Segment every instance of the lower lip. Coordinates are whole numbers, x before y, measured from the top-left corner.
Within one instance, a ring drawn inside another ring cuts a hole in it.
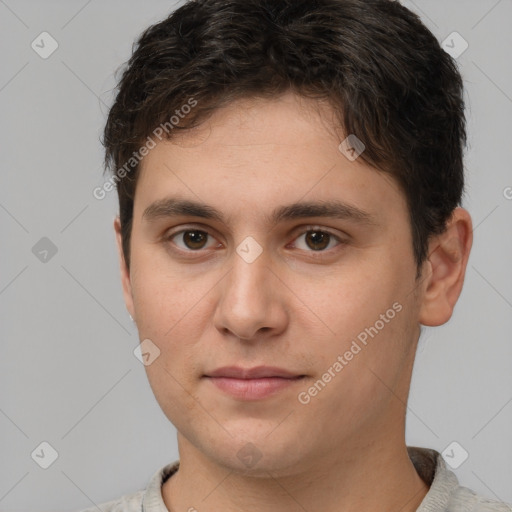
[[[303,377],[291,378],[272,377],[249,379],[242,379],[222,377],[207,377],[213,384],[226,393],[234,397],[244,400],[256,400],[265,398],[285,389],[300,381]]]

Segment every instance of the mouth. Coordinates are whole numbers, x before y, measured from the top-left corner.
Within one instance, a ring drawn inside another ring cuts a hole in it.
[[[220,390],[234,398],[245,401],[250,400],[259,400],[276,394],[295,385],[307,376],[301,374],[297,374],[281,368],[265,366],[261,366],[252,368],[243,368],[230,366],[217,369],[202,376],[209,381]]]

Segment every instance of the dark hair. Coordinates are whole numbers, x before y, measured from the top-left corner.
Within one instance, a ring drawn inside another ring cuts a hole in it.
[[[374,167],[393,176],[405,194],[409,210],[415,259],[419,268],[427,256],[429,237],[443,232],[452,212],[460,203],[464,185],[463,152],[466,138],[462,79],[454,62],[416,15],[394,0],[197,0],[187,2],[164,20],[146,29],[140,37],[118,83],[118,91],[104,130],[105,166],[113,172],[118,191],[124,255],[128,265],[134,198],[142,146],[157,138],[171,138],[175,130],[196,127],[217,109],[237,99],[252,97],[273,98],[288,91],[310,98],[328,101],[346,135],[355,134],[367,146],[361,158]]]

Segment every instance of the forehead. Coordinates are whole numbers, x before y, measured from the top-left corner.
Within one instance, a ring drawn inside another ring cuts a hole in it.
[[[261,211],[266,217],[279,204],[295,204],[299,201],[341,201],[377,215],[388,206],[404,206],[402,194],[392,177],[372,168],[361,158],[351,161],[338,147],[345,136],[335,121],[334,113],[327,104],[288,94],[274,100],[252,99],[238,101],[218,110],[197,128],[180,132],[170,140],[159,142],[142,161],[136,195],[136,209],[139,215],[152,203],[163,200],[170,195],[214,205],[218,211],[226,211],[226,215]]]
[[[194,158],[215,154],[216,160],[212,164],[230,160],[232,169],[239,162],[239,167],[250,168],[249,162],[254,154],[260,158],[273,157],[283,153],[290,160],[292,152],[301,151],[301,157],[308,153],[317,162],[329,163],[332,155],[337,153],[338,139],[342,136],[340,127],[336,126],[334,114],[330,106],[324,102],[309,100],[291,93],[287,93],[273,100],[258,98],[248,98],[235,101],[222,108],[218,109],[200,125],[191,129],[173,131],[171,140],[160,143],[160,150],[168,144],[175,147],[175,152],[181,156],[192,154]],[[152,153],[142,161],[142,169],[147,168],[157,159],[158,151]],[[325,147],[330,146],[331,151],[319,162],[320,144]]]

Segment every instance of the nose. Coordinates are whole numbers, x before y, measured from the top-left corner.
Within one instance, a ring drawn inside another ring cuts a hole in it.
[[[225,336],[230,335],[245,341],[251,341],[274,336],[284,331],[288,321],[288,314],[285,306],[286,296],[285,288],[269,265],[269,260],[262,255],[252,263],[248,263],[238,255],[234,253],[232,269],[219,285],[219,297],[214,317],[215,327]]]

